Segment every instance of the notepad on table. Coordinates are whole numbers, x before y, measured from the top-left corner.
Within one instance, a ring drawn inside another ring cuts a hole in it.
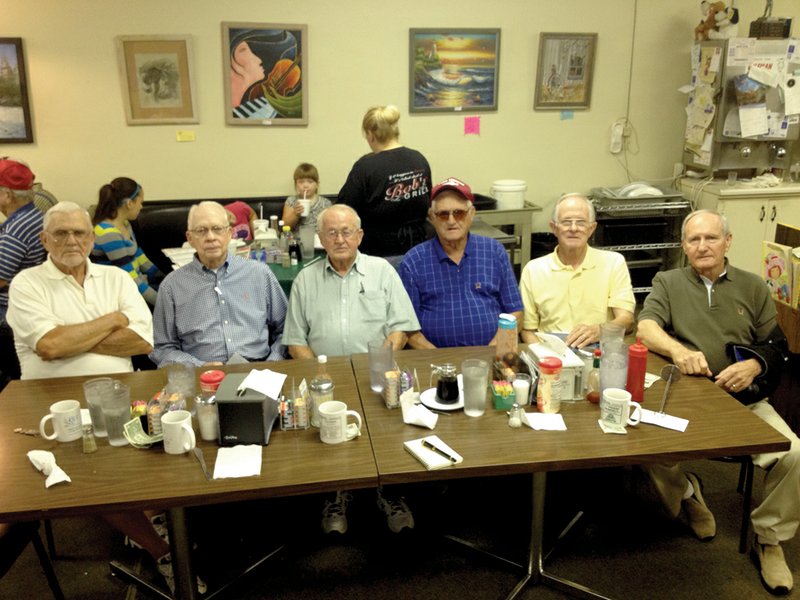
[[[411,440],[404,442],[404,448],[415,457],[429,470],[433,470],[445,468],[463,462],[463,457],[446,444],[437,435],[431,435],[419,439]]]

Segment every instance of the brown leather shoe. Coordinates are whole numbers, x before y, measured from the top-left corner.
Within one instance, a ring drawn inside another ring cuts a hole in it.
[[[763,584],[768,591],[775,595],[784,595],[789,593],[793,586],[793,576],[787,565],[782,549],[779,545],[771,545],[761,544],[756,541],[751,552],[753,558],[760,570],[761,579]]]
[[[710,541],[715,537],[716,531],[716,525],[714,516],[708,508],[703,497],[700,479],[694,473],[687,473],[686,476],[691,483],[694,489],[694,494],[689,498],[682,501],[682,508],[689,525],[697,538],[704,542]]]

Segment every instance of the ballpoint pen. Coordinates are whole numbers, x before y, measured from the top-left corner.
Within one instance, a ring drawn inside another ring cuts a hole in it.
[[[666,379],[666,384],[663,395],[659,413],[663,415],[671,384],[672,384],[673,380],[676,382],[680,379],[680,372],[677,366],[671,364],[666,366],[662,369],[661,376],[662,378]]]
[[[424,438],[421,444],[425,447],[450,460],[451,462],[456,463],[458,459],[432,443]]]

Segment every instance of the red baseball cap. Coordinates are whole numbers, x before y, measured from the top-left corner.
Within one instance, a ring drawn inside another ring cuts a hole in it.
[[[25,164],[9,159],[0,159],[0,187],[3,187],[15,190],[31,190],[35,176],[29,168]]]
[[[470,187],[465,183],[455,178],[451,177],[436,185],[431,192],[431,202],[441,193],[448,190],[451,190],[456,192],[465,198],[465,199],[474,204],[474,197]]]

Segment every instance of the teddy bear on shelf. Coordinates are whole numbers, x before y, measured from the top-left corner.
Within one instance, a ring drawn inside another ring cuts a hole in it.
[[[700,41],[711,39],[729,39],[738,35],[738,28],[739,16],[738,9],[726,7],[724,2],[710,2],[703,0],[701,3],[701,11],[704,18],[694,30],[695,36],[695,40]]]

